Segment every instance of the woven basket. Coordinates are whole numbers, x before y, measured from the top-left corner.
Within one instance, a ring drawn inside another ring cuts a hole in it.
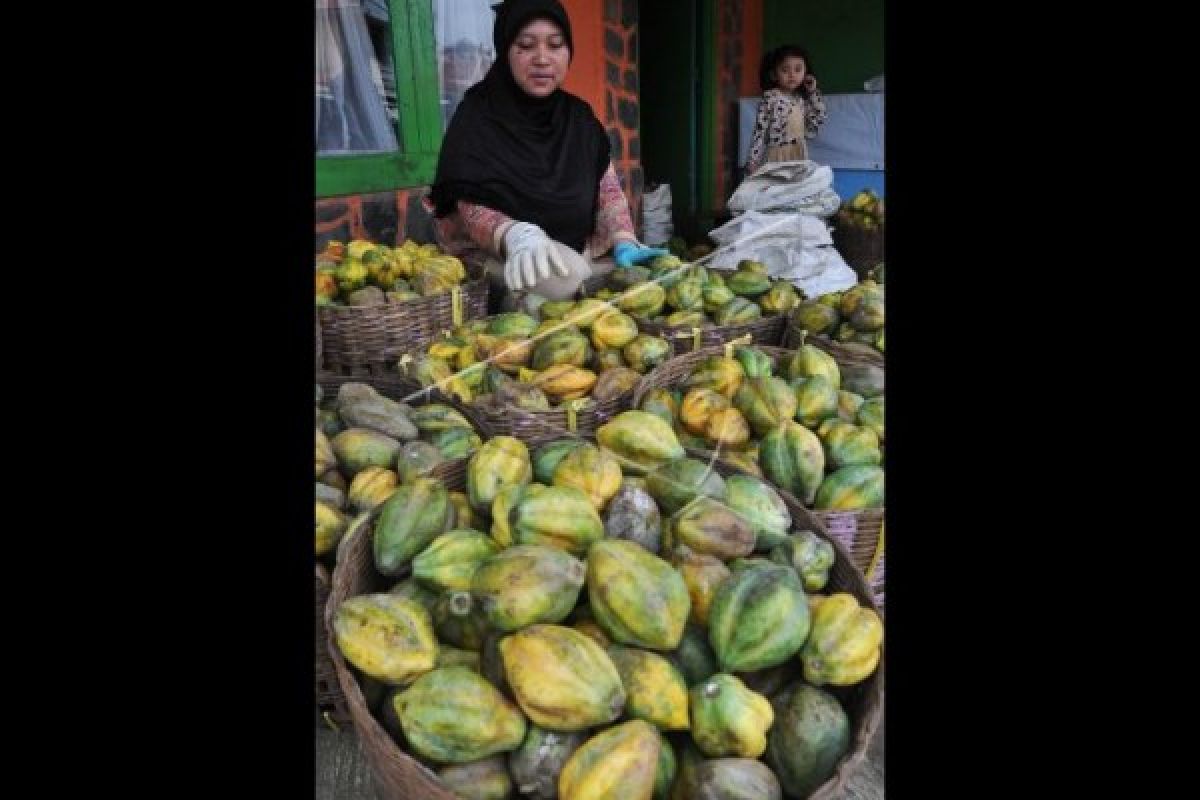
[[[402,354],[421,350],[441,332],[469,320],[485,316],[487,312],[488,281],[482,265],[467,263],[466,267],[468,278],[462,285],[449,291],[400,303],[364,307],[333,305],[317,306],[322,343],[324,369],[335,374],[358,376],[386,376],[394,373],[396,361]],[[460,305],[458,317],[454,313],[456,295]]]
[[[384,800],[456,800],[456,796],[444,787],[433,772],[404,752],[370,712],[360,686],[330,636],[328,646],[362,746]],[[863,759],[881,718],[884,687],[884,662],[883,657],[873,674],[860,684],[843,689],[826,687],[838,698],[850,719],[852,735],[850,749],[840,761],[833,776],[810,795],[810,800],[831,800],[839,795]],[[339,549],[338,564],[333,576],[333,586],[325,613],[327,628],[336,608],[349,597],[375,591],[386,591],[396,580],[383,578],[375,572],[371,544],[371,525],[364,526]],[[811,530],[833,543],[836,555],[825,592],[849,592],[855,596],[862,607],[878,610],[860,572],[850,561],[849,554],[841,543],[829,537],[822,523],[803,507],[789,502],[795,528]],[[463,485],[447,482],[447,487],[461,489]]]
[[[315,625],[317,632],[315,655],[316,694],[318,711],[327,724],[334,728],[351,723],[351,717],[346,699],[337,678],[327,645],[324,610],[329,593],[330,575],[325,565],[318,563],[316,567],[316,608]],[[335,396],[342,383],[362,380],[386,397],[418,406],[433,402],[443,403],[457,410],[467,418],[485,441],[490,435],[471,409],[465,407],[455,399],[436,393],[421,392],[413,396],[403,381],[378,378],[363,379],[354,377],[325,374],[317,375],[317,382],[328,396]],[[441,462],[431,470],[430,476],[441,480],[447,485],[465,485],[467,458]]]
[[[324,626],[327,632],[325,646],[331,657],[362,750],[366,756],[382,800],[458,800],[457,795],[447,789],[433,772],[403,751],[370,710],[359,683],[337,647],[332,634],[332,617],[337,608],[349,597],[371,592],[386,591],[396,582],[396,578],[384,578],[375,571],[372,549],[372,532],[381,507],[377,507],[371,514],[369,523],[339,545],[337,566],[334,571],[332,588],[324,613]],[[448,490],[465,490],[465,468],[455,476],[442,479]]]
[[[698,348],[695,341],[699,340],[699,347],[709,347],[749,336],[755,344],[778,345],[781,341],[786,323],[786,315],[771,314],[749,322],[722,326],[707,324],[701,327],[685,326],[670,326],[663,323],[636,317],[639,332],[659,336],[672,343],[675,353],[684,353]],[[609,275],[586,279],[581,290],[581,296],[590,296],[606,286]],[[718,273],[725,277],[734,274],[735,270],[728,270],[706,267],[708,271]]]
[[[855,270],[861,280],[879,263],[885,260],[884,247],[885,239],[884,224],[880,223],[877,228],[870,230],[847,224],[833,226],[832,239],[835,247],[847,264]]]
[[[819,348],[830,354],[841,365],[852,365],[885,367],[885,358],[883,353],[869,345],[852,342],[837,342],[824,334],[814,335],[805,330],[792,313],[788,319],[782,345],[788,349],[795,349],[803,342]]]
[[[580,407],[562,403],[557,407],[542,411],[522,409],[509,404],[475,403],[469,405],[473,413],[490,435],[512,436],[533,447],[565,435],[594,436],[596,430],[622,411],[629,409],[634,390],[631,389],[601,403],[590,398]],[[398,382],[411,394],[422,394],[430,396],[445,396],[437,387],[422,387],[415,381],[402,375]],[[668,360],[676,353],[675,346],[670,339],[666,339],[669,347]]]
[[[331,577],[327,568],[318,562],[315,566],[315,597],[316,605],[315,628],[315,658],[316,700],[318,712],[327,725],[335,729],[343,725],[349,725],[352,721],[348,705],[338,681],[336,671],[327,644],[327,636],[324,619],[324,609],[327,603],[331,582]]]
[[[852,563],[865,573],[871,573],[871,584],[881,599],[883,595],[882,542],[881,537],[884,509],[868,509],[859,511],[816,511],[810,512],[821,519],[831,535],[846,547]],[[644,377],[635,388],[631,407],[638,409],[647,394],[654,389],[669,389],[679,384],[705,357],[725,355],[725,347],[711,347],[674,357]],[[777,347],[757,346],[777,367],[781,359],[791,354],[792,350]],[[689,456],[707,461],[715,456],[720,459],[719,452],[695,448],[685,448]],[[781,495],[799,505],[798,501],[783,489],[776,487]],[[718,469],[737,469],[722,460],[718,460]]]

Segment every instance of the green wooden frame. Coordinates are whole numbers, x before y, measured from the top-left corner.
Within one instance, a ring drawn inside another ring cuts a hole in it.
[[[357,155],[318,156],[316,160],[316,196],[321,197],[382,191],[429,184],[433,181],[442,135],[440,88],[437,72],[432,0],[389,0],[389,6],[399,125],[397,136],[400,147],[396,152]]]
[[[715,215],[716,164],[718,152],[716,132],[718,114],[717,93],[718,89],[716,56],[717,44],[716,0],[701,0],[697,20],[698,30],[697,39],[700,44],[697,64],[700,90],[698,101],[697,147],[699,154],[697,165],[697,192],[698,200],[696,212],[704,224],[710,223]]]

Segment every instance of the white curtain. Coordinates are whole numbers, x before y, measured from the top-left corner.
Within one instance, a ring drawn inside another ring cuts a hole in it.
[[[496,0],[433,0],[435,38],[443,120],[443,128],[447,125],[466,90],[483,78],[496,57],[492,41],[492,33],[495,15],[491,8]]]
[[[389,118],[384,100],[382,72],[375,53],[361,3],[357,0],[316,0],[316,118],[317,152],[325,154],[390,151],[398,149],[394,124]]]

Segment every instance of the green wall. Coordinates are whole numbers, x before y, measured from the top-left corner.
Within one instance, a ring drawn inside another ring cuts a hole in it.
[[[763,52],[783,44],[798,44],[810,51],[822,92],[862,92],[864,81],[884,71],[884,0],[764,0],[763,23]]]

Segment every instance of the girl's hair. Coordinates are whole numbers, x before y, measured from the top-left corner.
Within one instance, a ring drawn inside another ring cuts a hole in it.
[[[760,70],[760,86],[763,91],[779,87],[774,74],[777,67],[788,57],[799,57],[805,62],[806,74],[814,74],[812,61],[807,51],[802,47],[795,45],[783,45],[763,55]],[[808,99],[808,89],[802,85],[798,90],[802,97]]]

